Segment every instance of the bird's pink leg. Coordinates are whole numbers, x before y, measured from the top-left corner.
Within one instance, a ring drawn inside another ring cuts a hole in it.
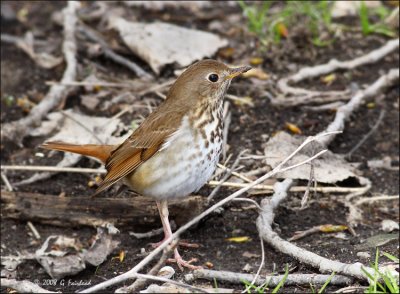
[[[163,201],[156,201],[159,212],[163,227],[164,231],[164,239],[161,241],[157,243],[153,244],[153,247],[157,247],[160,245],[168,238],[172,235],[172,230],[168,219],[169,213],[168,208],[168,204],[166,200],[161,200]],[[175,248],[174,251],[174,259],[169,260],[175,262],[176,262],[181,270],[185,267],[189,268],[190,269],[199,269],[202,267],[191,265],[191,263],[196,261],[196,259],[191,259],[193,260],[187,261],[183,260],[183,259],[179,253],[177,248]]]

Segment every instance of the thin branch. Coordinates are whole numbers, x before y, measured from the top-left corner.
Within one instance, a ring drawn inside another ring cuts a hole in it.
[[[152,276],[156,275],[164,264],[167,259],[177,245],[178,244],[178,240],[174,240],[164,251],[161,257],[157,263],[152,267],[148,273],[148,275]],[[138,277],[138,278],[134,283],[129,286],[125,286],[120,288],[115,291],[115,293],[135,293],[139,292],[141,288],[142,288],[146,285],[147,279]]]
[[[28,221],[27,224],[29,228],[32,232],[36,239],[39,239],[37,240],[41,239],[41,237],[39,233],[35,227],[32,223],[33,222]]]
[[[364,144],[367,139],[377,130],[383,120],[383,119],[385,115],[385,111],[386,110],[382,109],[376,122],[369,132],[345,155],[345,158],[350,159],[351,159],[352,154],[363,144]]]
[[[4,174],[6,173],[1,172],[1,178],[5,184],[8,190],[8,191],[12,192],[13,190],[13,188],[10,183],[6,175]]]
[[[221,183],[225,182],[231,175],[233,170],[237,167],[241,158],[241,155],[248,151],[246,150],[244,150],[240,152],[233,164],[231,168],[232,169],[227,169],[227,171],[223,178],[222,177]],[[219,190],[221,186],[219,184],[219,186],[217,185],[210,194],[207,198],[207,202],[210,203],[210,202],[215,195],[216,195]]]
[[[134,277],[136,273],[146,265],[173,240],[179,237],[179,235],[198,222],[206,216],[210,214],[218,208],[222,206],[241,195],[256,185],[284,170],[287,170],[293,167],[282,168],[283,166],[301,150],[305,146],[323,136],[331,135],[334,133],[325,133],[315,137],[309,137],[291,154],[277,166],[272,170],[250,184],[248,186],[241,189],[230,195],[212,206],[194,218],[189,222],[181,227],[174,233],[164,241],[164,243],[154,250],[133,268],[129,271],[84,290],[80,293],[92,293],[106,288],[113,285]],[[301,164],[304,164],[312,160],[310,157]]]
[[[238,178],[239,178],[245,181],[246,182],[250,183],[253,181],[244,175],[237,172],[233,171],[233,168],[229,168],[225,166],[222,164],[218,163],[217,166],[218,167],[224,170],[226,170],[230,172],[230,173]]]
[[[179,282],[169,279],[166,278],[149,275],[141,274],[134,274],[138,277],[143,279],[147,279],[157,281],[173,284],[190,290],[195,291],[192,293],[206,293],[208,292],[200,288],[183,283]]]
[[[259,236],[260,238],[261,256],[261,262],[259,267],[251,282],[241,293],[247,293],[257,281],[263,267],[265,263],[265,255],[264,242],[261,236]]]
[[[99,34],[89,27],[82,23],[78,27],[79,31],[83,33],[89,40],[97,43],[101,46],[105,56],[110,59],[119,64],[126,67],[135,73],[139,77],[151,80],[154,78],[140,67],[140,66],[133,62],[118,54],[113,51]]]
[[[28,171],[32,171],[53,172],[61,172],[82,173],[95,173],[104,174],[108,171],[102,168],[97,169],[89,168],[65,167],[49,166],[28,166],[6,165],[2,165],[0,170],[11,170]]]
[[[197,279],[204,279],[213,281],[214,280],[243,285],[243,280],[248,281],[252,281],[257,276],[253,274],[247,274],[224,271],[219,271],[202,269],[200,270],[196,270],[189,274],[185,275],[185,282],[191,282]],[[305,285],[314,284],[323,285],[331,277],[330,275],[314,274],[289,274],[285,282],[285,286]],[[268,287],[274,287],[278,285],[284,277],[283,275],[268,275],[263,277],[258,276],[253,285],[260,286],[267,284],[268,282]],[[335,275],[329,283],[331,285],[347,285],[352,283],[352,278],[340,275]]]
[[[399,195],[392,195],[394,196],[388,195],[381,195],[383,196],[378,196],[366,198],[359,199],[354,205],[357,206],[359,206],[365,203],[369,203],[379,201],[386,201],[395,200],[399,200]]]
[[[354,59],[353,60],[341,61],[334,59],[325,64],[319,65],[312,67],[307,67],[303,68],[296,73],[288,77],[280,79],[277,84],[279,90],[283,93],[282,97],[274,98],[272,96],[271,103],[276,104],[289,106],[304,104],[312,102],[317,103],[325,103],[340,100],[348,99],[350,92],[348,91],[327,91],[329,92],[312,91],[300,88],[296,88],[289,85],[291,83],[297,83],[304,80],[324,75],[339,69],[352,69],[362,65],[377,62],[399,47],[399,39],[397,39],[388,41],[385,45],[362,56]],[[288,95],[293,95],[293,97],[285,97]]]

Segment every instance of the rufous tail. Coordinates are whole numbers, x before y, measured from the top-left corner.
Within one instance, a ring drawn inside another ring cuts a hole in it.
[[[41,145],[40,147],[45,149],[56,150],[75,153],[96,158],[100,160],[101,162],[106,163],[111,154],[111,152],[115,149],[116,145],[100,145],[90,144],[82,145],[72,144],[56,141],[52,142],[47,142]]]

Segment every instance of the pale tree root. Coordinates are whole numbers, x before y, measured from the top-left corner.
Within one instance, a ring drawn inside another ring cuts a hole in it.
[[[274,218],[274,211],[284,199],[288,196],[287,192],[293,181],[288,179],[275,184],[275,194],[269,199],[263,199],[261,203],[262,210],[256,222],[258,230],[264,241],[278,251],[288,255],[296,259],[302,263],[319,269],[321,273],[330,272],[351,276],[363,280],[368,280],[367,276],[364,274],[363,269],[373,276],[375,270],[360,263],[348,264],[337,261],[331,260],[301,248],[279,237],[277,233],[273,231],[272,226]],[[393,270],[390,271],[393,276],[398,276],[397,272]]]

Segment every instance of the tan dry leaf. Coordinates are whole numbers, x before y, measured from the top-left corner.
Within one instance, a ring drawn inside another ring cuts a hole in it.
[[[317,182],[322,183],[327,183],[332,184],[350,178],[355,178],[360,182],[358,175],[362,173],[356,169],[353,164],[346,161],[343,157],[328,150],[328,151],[313,161],[314,171],[314,177]],[[279,132],[268,141],[264,150],[266,157],[266,163],[274,169],[280,163],[304,142],[305,138],[298,135],[295,137],[285,132]],[[304,148],[286,164],[289,166],[301,162],[309,158],[318,152],[327,148],[316,142],[314,142]],[[279,178],[284,178],[308,180],[310,176],[310,164],[305,164],[279,174]]]
[[[269,75],[264,71],[260,68],[252,68],[251,70],[247,71],[247,72],[242,74],[242,77],[247,78],[255,78],[261,80],[267,80],[269,79]]]
[[[165,65],[175,63],[180,67],[184,67],[193,63],[194,61],[213,56],[218,50],[218,49],[228,45],[228,41],[214,34],[208,32],[186,28],[162,22],[147,23],[131,22],[119,17],[113,17],[109,19],[109,26],[117,30],[125,43],[133,52],[148,63],[154,72],[158,74]]]
[[[286,122],[285,124],[286,128],[294,134],[302,134],[302,132],[300,128],[296,125],[292,123]]]

